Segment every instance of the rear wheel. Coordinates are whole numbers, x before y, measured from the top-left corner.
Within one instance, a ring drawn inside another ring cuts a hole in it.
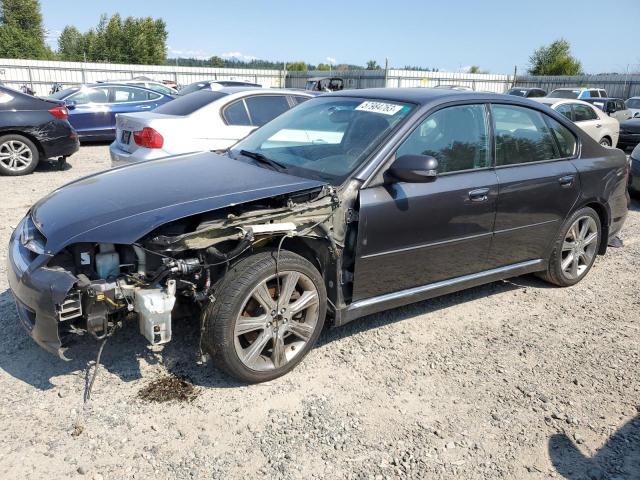
[[[564,224],[554,245],[549,261],[547,271],[541,274],[544,279],[559,286],[571,286],[581,281],[591,268],[596,258],[601,240],[601,225],[599,217],[593,209],[586,207],[575,212]]]
[[[253,383],[271,380],[291,371],[311,349],[319,336],[323,326],[326,312],[326,292],[323,279],[315,267],[305,259],[291,252],[281,250],[276,274],[276,252],[263,252],[249,257],[237,263],[225,276],[216,290],[217,300],[210,305],[205,312],[205,330],[203,334],[203,343],[218,366],[230,374],[244,381]]]
[[[39,154],[38,150],[32,141],[23,136],[14,134],[0,136],[0,174],[5,175],[13,176],[29,174],[36,168],[39,160]]]
[[[600,140],[600,145],[607,147],[611,147],[611,141],[609,138],[605,137]]]

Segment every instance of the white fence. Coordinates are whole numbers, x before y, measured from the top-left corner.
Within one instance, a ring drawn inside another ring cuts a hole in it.
[[[0,81],[10,87],[18,89],[24,85],[34,90],[38,96],[48,94],[52,84],[56,82],[66,87],[104,80],[122,80],[140,76],[144,76],[158,81],[169,80],[182,85],[205,79],[234,80],[250,81],[268,87],[285,87],[302,88],[309,77],[334,75],[345,79],[345,88],[392,87],[431,87],[450,84],[465,85],[479,91],[488,91],[501,93],[511,86],[513,77],[506,75],[435,72],[390,69],[386,70],[369,70],[330,72],[325,71],[309,72],[286,72],[282,70],[241,69],[143,65],[45,61],[12,59],[0,59]]]

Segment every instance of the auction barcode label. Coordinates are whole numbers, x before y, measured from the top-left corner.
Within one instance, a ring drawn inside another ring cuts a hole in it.
[[[363,101],[359,106],[354,109],[358,111],[363,111],[375,113],[380,113],[386,115],[393,115],[402,109],[403,107],[400,105],[390,103],[373,101]]]

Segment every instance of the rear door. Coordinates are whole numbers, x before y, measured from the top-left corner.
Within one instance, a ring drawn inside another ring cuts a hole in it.
[[[591,137],[598,142],[602,139],[602,129],[603,125],[595,108],[590,105],[579,103],[572,103],[571,105],[573,113],[574,122]]]
[[[82,136],[95,136],[103,134],[104,125],[108,120],[110,115],[109,94],[109,87],[99,87],[83,88],[66,98],[65,101],[68,105],[69,113],[69,121],[78,133]]]
[[[500,186],[493,238],[489,258],[490,267],[494,268],[537,259],[544,258],[551,242],[579,195],[579,177],[570,159],[575,157],[577,141],[572,132],[551,117],[536,110],[520,106],[495,104],[491,108],[494,128],[496,151],[496,172]]]
[[[487,110],[483,103],[445,107],[426,117],[398,148],[394,156],[413,155],[430,155],[439,160],[438,178],[428,183],[397,182],[366,188],[360,192],[359,228],[353,299],[357,300],[428,284],[485,270],[492,235],[498,189],[496,173],[493,169]]]

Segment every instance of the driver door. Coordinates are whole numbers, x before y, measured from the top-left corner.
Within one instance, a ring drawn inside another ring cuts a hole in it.
[[[360,215],[353,295],[353,301],[429,284],[486,270],[493,231],[498,191],[498,180],[493,167],[487,109],[484,104],[445,107],[428,116],[403,142],[395,153],[396,158],[405,155],[431,155],[439,161],[437,179],[423,183],[389,181],[384,184],[363,189],[360,194]]]

